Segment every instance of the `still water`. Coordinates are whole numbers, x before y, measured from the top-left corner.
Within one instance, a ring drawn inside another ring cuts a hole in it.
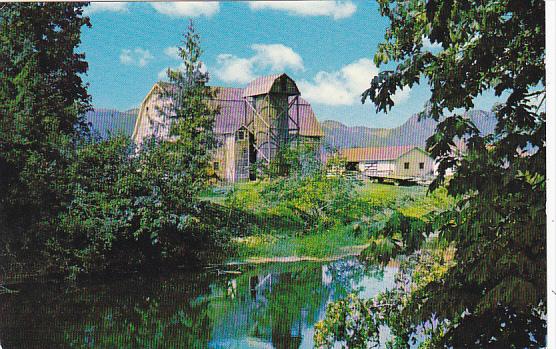
[[[313,348],[313,325],[324,317],[326,304],[353,292],[367,298],[393,286],[396,268],[388,267],[379,269],[361,264],[354,256],[333,262],[275,263],[234,268],[234,273],[210,270],[199,273],[180,273],[158,277],[133,277],[96,285],[69,289],[56,285],[42,283],[26,284],[11,287],[19,290],[18,294],[0,294],[0,341],[2,349],[21,348],[243,348]]]

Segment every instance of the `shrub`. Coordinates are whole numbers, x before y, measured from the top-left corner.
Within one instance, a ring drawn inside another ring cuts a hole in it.
[[[353,218],[352,214],[356,200],[353,183],[341,177],[333,178],[328,178],[323,174],[320,173],[305,177],[291,177],[277,180],[267,185],[262,192],[263,198],[269,202],[273,203],[273,206],[286,208],[291,211],[293,215],[298,217],[304,222],[306,230],[330,227],[336,222],[348,223]]]
[[[410,253],[418,249],[426,237],[430,235],[432,228],[432,224],[417,218],[405,216],[396,210],[384,225],[383,228],[372,234],[369,247],[363,251],[363,257],[369,261],[380,263],[384,264],[397,255],[403,253]]]
[[[203,251],[222,245],[224,234],[204,219],[202,207],[190,196],[195,194],[190,188],[179,185],[180,178],[164,178],[164,173],[171,173],[164,165],[165,151],[159,147],[144,150],[133,156],[133,146],[127,137],[118,136],[103,141],[84,144],[77,150],[77,155],[69,173],[72,178],[74,196],[67,209],[58,218],[58,229],[55,235],[48,240],[46,253],[55,269],[73,274],[102,272],[106,270],[127,270],[148,267],[155,268],[166,264],[194,263],[203,258]]]

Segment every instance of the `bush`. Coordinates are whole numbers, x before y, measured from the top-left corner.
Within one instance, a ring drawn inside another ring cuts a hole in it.
[[[195,193],[183,178],[173,172],[166,161],[164,149],[157,145],[135,154],[130,140],[122,135],[102,141],[83,144],[77,151],[77,156],[69,172],[73,185],[73,198],[68,207],[58,218],[58,229],[55,235],[48,240],[46,253],[55,270],[73,275],[119,270],[126,271],[144,267],[155,268],[170,264],[186,264],[199,262],[203,258],[202,251],[213,250],[215,246],[222,246],[223,237],[213,225],[203,220],[203,210],[195,198]]]
[[[397,255],[403,253],[410,253],[418,249],[427,236],[429,236],[432,230],[432,224],[417,218],[405,216],[396,210],[391,216],[382,229],[372,234],[369,247],[363,251],[363,257],[369,261],[371,261],[384,264]]]
[[[293,216],[297,216],[304,222],[305,230],[313,229],[326,228],[332,226],[335,222],[348,223],[353,218],[352,213],[355,203],[354,183],[342,178],[328,178],[324,175],[319,173],[314,175],[300,178],[286,178],[275,181],[266,186],[262,193],[263,198],[269,202],[274,207],[290,210]]]

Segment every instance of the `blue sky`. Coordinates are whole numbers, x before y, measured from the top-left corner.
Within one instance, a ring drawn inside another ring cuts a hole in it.
[[[179,67],[175,49],[187,27],[189,18],[193,18],[204,50],[203,60],[211,76],[210,85],[233,86],[245,86],[250,79],[270,73],[285,72],[296,81],[303,97],[310,101],[319,120],[336,120],[351,126],[359,125],[371,127],[394,127],[400,125],[413,114],[421,110],[430,93],[425,85],[399,91],[395,96],[396,106],[386,115],[376,112],[371,102],[361,103],[359,96],[379,70],[371,61],[377,46],[381,42],[388,23],[380,14],[376,2],[342,1],[304,3],[295,2],[153,3],[92,3],[85,13],[91,17],[92,28],[83,28],[81,51],[85,52],[90,69],[84,80],[89,83],[94,106],[124,110],[138,106],[153,84],[162,77],[166,67]],[[494,98],[488,96],[479,99],[477,107],[490,110]]]

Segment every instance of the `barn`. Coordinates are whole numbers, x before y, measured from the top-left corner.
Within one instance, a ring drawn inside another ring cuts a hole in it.
[[[346,169],[359,172],[367,177],[380,179],[387,178],[404,180],[417,179],[425,179],[429,178],[434,174],[435,168],[435,163],[428,153],[419,147],[411,146],[389,146],[341,149],[339,156],[346,162]]]
[[[212,169],[217,177],[224,182],[235,182],[255,179],[256,175],[252,169],[255,163],[269,164],[276,157],[279,150],[285,146],[304,144],[312,146],[316,150],[315,155],[319,157],[324,133],[309,103],[300,96],[301,94],[295,82],[286,74],[277,74],[257,78],[243,88],[213,86],[216,97],[208,102],[217,109],[214,131],[219,144],[213,155]],[[163,97],[162,91],[167,91],[172,85],[157,81],[148,93],[141,104],[132,137],[135,143],[140,146],[145,139],[153,137],[164,139],[168,137],[170,122],[166,113],[160,111],[171,107],[173,101],[167,97]]]

